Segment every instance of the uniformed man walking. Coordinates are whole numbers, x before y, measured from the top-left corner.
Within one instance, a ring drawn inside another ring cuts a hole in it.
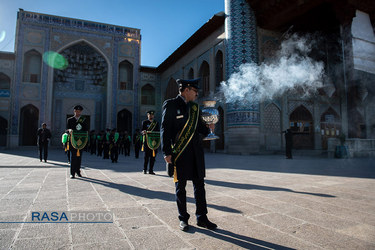
[[[43,123],[41,128],[39,128],[37,132],[38,142],[39,152],[40,162],[42,162],[43,157],[44,159],[44,161],[47,162],[48,154],[48,144],[51,137],[51,133],[49,129],[47,129],[47,127],[46,123]],[[44,158],[43,156],[44,154]]]

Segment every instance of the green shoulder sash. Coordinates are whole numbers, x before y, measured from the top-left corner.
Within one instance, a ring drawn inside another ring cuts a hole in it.
[[[152,132],[155,128],[157,124],[157,123],[154,119],[149,126],[150,127],[146,130],[149,132]]]
[[[195,132],[198,121],[199,115],[199,107],[197,103],[192,102],[188,103],[190,104],[189,117],[180,134],[177,141],[173,147],[174,161],[175,163],[177,160],[186,148],[188,144],[191,140]]]

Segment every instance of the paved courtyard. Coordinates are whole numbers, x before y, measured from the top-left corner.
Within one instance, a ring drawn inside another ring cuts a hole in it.
[[[191,228],[188,232],[179,231],[173,180],[166,176],[164,163],[160,153],[157,158],[155,176],[141,173],[143,166],[143,155],[138,159],[121,155],[117,164],[83,152],[83,178],[69,179],[69,168],[63,150],[51,149],[48,163],[40,162],[35,149],[0,150],[0,249],[168,249],[375,249],[375,159],[331,159],[297,156],[291,161],[280,155],[242,156],[219,154],[206,154],[206,187],[209,218],[219,226],[215,232],[197,227],[194,218],[195,206],[191,182],[187,186],[188,204]],[[113,213],[113,223],[36,223],[31,218],[32,212],[50,212],[64,212],[89,211],[109,212]]]

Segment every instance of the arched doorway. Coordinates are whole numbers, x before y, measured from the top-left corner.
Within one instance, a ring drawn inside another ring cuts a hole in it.
[[[322,142],[322,146],[323,150],[328,148],[328,144],[327,143],[329,138],[334,138],[338,136],[342,133],[341,128],[341,124],[339,115],[330,107],[330,108],[325,111],[321,116],[320,123],[321,121],[321,130]]]
[[[224,112],[223,108],[219,106],[218,108],[219,114],[219,120],[215,127],[215,130],[214,132],[218,137],[219,135],[219,139],[216,140],[215,143],[216,150],[223,150],[224,148]]]
[[[119,84],[118,89],[123,90],[132,90],[133,88],[133,66],[129,61],[125,60],[119,64]]]
[[[106,111],[108,80],[108,74],[109,66],[106,59],[100,51],[87,41],[78,41],[62,49],[60,53],[67,61],[67,67],[64,69],[54,69],[54,77],[53,94],[52,98],[53,102],[53,124],[52,128],[61,131],[66,125],[66,116],[71,114],[74,109],[69,109],[67,113],[65,108],[70,106],[74,103],[86,106],[83,113],[85,115],[91,116],[91,119],[94,120],[93,129],[99,130],[105,126],[106,120]]]
[[[224,76],[223,75],[223,53],[219,50],[216,55],[215,60],[215,84],[216,88],[220,88],[220,85],[223,80]]]
[[[129,134],[132,134],[132,113],[126,109],[124,109],[117,113],[117,131],[128,131]]]
[[[202,90],[201,91],[203,92],[203,96],[208,96],[210,91],[210,85],[209,87],[210,81],[209,77],[210,73],[209,68],[209,64],[205,61],[203,61],[199,71],[199,75],[201,79],[201,86]]]
[[[40,83],[41,81],[41,77],[42,59],[42,55],[38,52],[35,50],[30,50],[24,54],[23,76],[23,81],[25,82]]]
[[[281,127],[281,112],[277,105],[274,103],[270,103],[265,107],[264,112],[264,120],[263,124],[265,141],[265,145],[267,150],[280,150],[281,148],[281,133],[280,135]]]
[[[366,137],[366,130],[365,121],[361,113],[355,108],[355,109],[350,110],[349,115],[351,121],[349,125],[348,137],[351,138],[356,138],[365,139]]]
[[[145,84],[141,89],[141,104],[144,105],[155,105],[155,88],[150,84]]]
[[[7,144],[7,137],[8,121],[6,119],[0,116],[0,146],[6,146]]]
[[[189,72],[188,73],[188,79],[194,79],[194,72],[193,68],[190,68]]]
[[[20,125],[19,129],[20,139],[20,145],[23,146],[33,146],[37,144],[37,134],[39,115],[39,110],[34,105],[30,104],[21,108],[20,117]]]
[[[298,149],[314,149],[313,124],[313,119],[311,114],[305,107],[301,105],[292,112],[290,116],[290,127],[293,133],[293,148]]]
[[[175,80],[176,79],[171,78],[168,83],[164,99],[165,100],[176,97],[179,92],[177,84]]]

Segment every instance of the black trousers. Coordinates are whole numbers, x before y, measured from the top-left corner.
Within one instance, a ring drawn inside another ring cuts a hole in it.
[[[43,160],[47,161],[48,153],[48,142],[43,142],[45,143],[39,143],[39,153],[40,161],[42,161],[42,159],[45,159]],[[43,158],[43,154],[44,154],[44,158]]]
[[[76,174],[80,174],[81,162],[83,151],[84,150],[80,150],[80,156],[77,156],[77,150],[72,147],[70,148],[71,156],[70,173],[70,174],[74,176]]]
[[[204,179],[196,179],[192,180],[194,189],[194,194],[196,205],[196,216],[197,220],[203,220],[207,219],[207,205],[206,201],[204,183]],[[190,216],[187,211],[186,198],[186,189],[187,180],[180,180],[175,183],[176,193],[176,199],[179,215],[178,217],[180,221],[188,222]]]
[[[110,157],[112,161],[112,162],[116,162],[118,161],[119,151],[118,146],[112,146],[110,152]]]
[[[66,150],[68,151],[65,151],[66,156],[67,155],[68,162],[70,162],[70,157],[71,159],[70,154],[70,150]]]
[[[288,158],[292,158],[292,146],[288,145],[286,145],[286,157]]]
[[[147,171],[147,167],[149,162],[150,162],[149,167],[149,172],[153,172],[153,169],[155,161],[156,153],[158,152],[155,152],[155,157],[153,157],[153,151],[146,146],[144,148],[145,155],[144,153],[144,171]]]
[[[139,158],[140,145],[135,144],[134,148],[135,152],[135,158]]]
[[[103,159],[109,159],[109,145],[108,143],[104,143],[103,146]]]
[[[98,142],[97,150],[98,152],[98,156],[102,156],[103,148],[103,143],[102,142]]]

